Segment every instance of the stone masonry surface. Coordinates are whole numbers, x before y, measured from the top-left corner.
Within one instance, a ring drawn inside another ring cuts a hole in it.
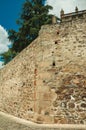
[[[33,123],[29,121],[23,120],[25,119],[20,119],[16,117],[10,115],[0,112],[0,130],[86,130],[86,125],[81,125],[81,124],[79,125],[71,124],[72,125],[68,124],[63,125],[65,124],[58,124],[60,125],[56,124],[39,124]]]
[[[86,16],[86,15],[82,18],[75,19],[71,21],[67,21],[66,23],[62,22],[61,24],[48,25],[42,26],[42,27],[39,33],[39,37],[35,40],[25,49],[16,57],[8,64],[2,69],[0,71],[0,111],[2,111],[18,117],[38,123],[45,123],[68,124],[86,124]]]

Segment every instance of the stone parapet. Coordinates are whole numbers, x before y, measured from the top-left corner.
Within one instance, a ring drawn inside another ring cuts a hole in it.
[[[86,10],[79,11],[77,10],[76,12],[68,13],[67,14],[61,13],[61,21],[64,22],[70,22],[74,20],[80,20],[81,18],[81,20],[85,19],[86,21]]]

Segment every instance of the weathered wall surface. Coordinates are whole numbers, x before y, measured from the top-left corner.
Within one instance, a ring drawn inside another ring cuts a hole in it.
[[[72,125],[68,124],[70,125],[66,124],[65,125],[63,124],[58,124],[60,125],[56,124],[58,125],[50,124],[38,124],[28,121],[15,117],[4,113],[0,112],[0,130],[86,130],[86,125],[80,125],[82,124],[78,125]]]
[[[82,19],[74,20],[70,22],[64,23],[60,25],[49,25],[43,26],[39,34],[39,37],[29,46],[23,51],[15,58],[4,68],[0,72],[0,110],[11,114],[21,118],[25,118],[25,119],[34,121],[39,123],[43,123],[74,124],[86,124],[86,19],[85,17]]]

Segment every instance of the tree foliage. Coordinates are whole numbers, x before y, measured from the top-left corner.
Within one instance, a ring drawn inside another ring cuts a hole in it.
[[[9,49],[8,51],[0,55],[2,56],[4,61],[4,65],[5,65],[14,58],[17,54],[14,50],[13,52],[12,49]]]
[[[19,27],[18,31],[12,30],[14,29],[9,30],[9,37],[8,37],[9,39],[12,43],[12,48],[8,50],[8,51],[3,54],[2,55],[5,61],[4,65],[5,64],[7,63],[20,52],[32,42],[38,35],[38,33],[42,25],[49,24],[51,23],[52,19],[52,15],[49,14],[49,10],[53,8],[52,7],[48,5],[45,5],[46,0],[26,0],[23,4],[20,16],[18,20],[15,22],[17,23]]]
[[[51,10],[52,8],[52,7],[48,5],[44,5],[45,0],[26,0],[23,5],[21,14],[19,20],[17,20],[17,24],[19,25],[19,30],[17,32],[13,30],[9,30],[9,39],[13,42],[13,46],[12,48],[15,52],[19,52],[30,44],[38,35],[38,33],[42,25],[51,23],[51,17],[53,16],[48,14],[50,8]]]

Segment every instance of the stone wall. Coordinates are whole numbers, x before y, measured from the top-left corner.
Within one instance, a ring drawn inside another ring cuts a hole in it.
[[[23,119],[18,118],[4,113],[0,112],[0,130],[86,130],[86,125],[72,125],[68,124],[70,125],[66,124],[65,125],[63,124],[58,124],[60,125],[56,124],[58,125],[52,124],[38,124],[28,121],[27,121]]]
[[[47,123],[70,124],[86,124],[86,17],[83,19],[74,20],[70,22],[52,25],[46,25],[42,27],[39,33],[39,37],[34,41],[16,57],[0,71],[0,110],[4,112],[9,113],[18,117],[33,121],[39,123]]]

